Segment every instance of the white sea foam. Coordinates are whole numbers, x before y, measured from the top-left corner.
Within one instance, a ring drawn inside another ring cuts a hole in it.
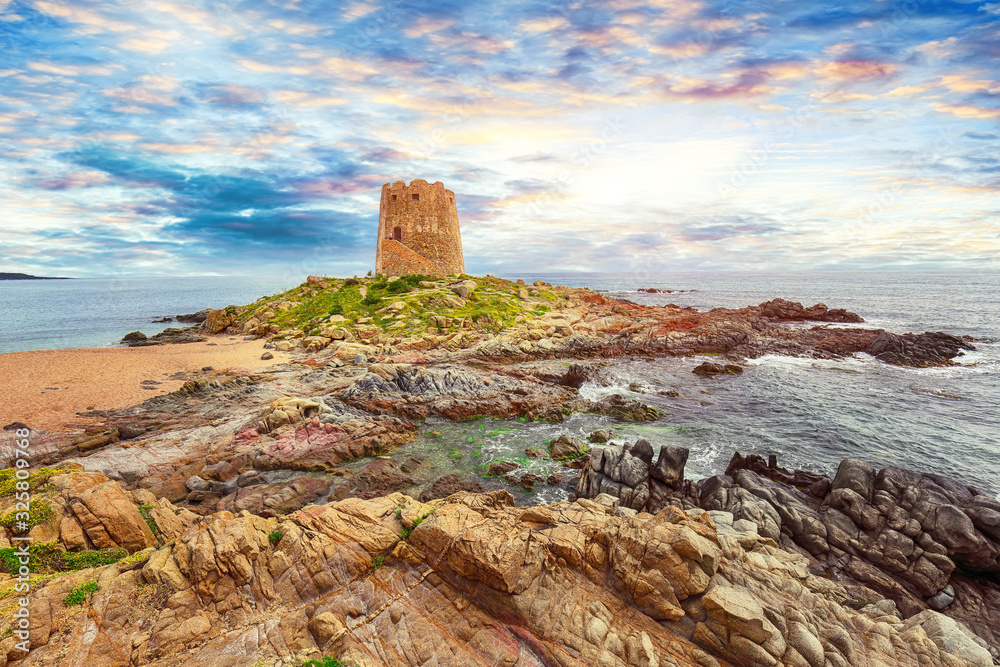
[[[725,449],[720,444],[713,442],[691,448],[685,470],[688,479],[700,479],[721,473],[722,471],[717,464],[720,456],[728,456],[738,448],[731,448]]]
[[[909,386],[909,389],[916,394],[921,394],[949,400],[966,400],[967,397],[951,390],[929,387],[914,384]]]
[[[604,386],[586,382],[579,389],[579,396],[588,400],[598,400],[614,394],[618,394],[624,396],[640,396],[641,394],[631,391],[627,384],[615,384]]]
[[[794,357],[769,354],[753,359],[749,359],[744,363],[750,367],[769,365],[782,366],[795,366],[804,368],[812,366],[816,360],[811,358],[801,357]]]

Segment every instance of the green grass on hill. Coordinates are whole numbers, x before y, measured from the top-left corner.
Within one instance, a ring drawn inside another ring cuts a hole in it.
[[[563,297],[549,288],[525,287],[499,278],[462,276],[448,279],[437,279],[421,275],[407,275],[391,281],[384,276],[344,279],[324,278],[325,288],[315,285],[304,284],[275,296],[263,298],[244,308],[237,318],[237,322],[245,322],[252,317],[260,318],[269,309],[276,314],[267,320],[283,329],[298,329],[309,335],[317,335],[328,326],[343,326],[349,329],[355,326],[375,326],[395,336],[405,337],[424,334],[435,316],[452,318],[455,323],[451,330],[458,330],[461,320],[471,318],[474,328],[486,331],[499,332],[523,321],[542,316]],[[462,306],[454,308],[454,295],[451,290],[452,283],[467,279],[473,279],[478,285]],[[529,289],[536,292],[529,301],[520,300],[518,293],[519,289]],[[345,322],[338,324],[327,321],[334,315],[344,316]],[[402,302],[406,305],[401,309],[389,309],[390,304]],[[282,302],[287,306],[284,310],[277,310]],[[402,326],[391,326],[401,322]]]

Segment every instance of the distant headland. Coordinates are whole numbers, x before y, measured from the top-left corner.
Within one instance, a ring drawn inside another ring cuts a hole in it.
[[[44,277],[21,273],[12,273],[0,272],[0,280],[60,280],[73,279],[68,277]]]

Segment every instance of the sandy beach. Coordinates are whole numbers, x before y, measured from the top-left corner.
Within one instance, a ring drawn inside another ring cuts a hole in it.
[[[67,425],[89,424],[96,420],[77,416],[78,412],[94,409],[103,410],[127,407],[180,388],[184,380],[174,374],[191,373],[201,375],[203,367],[211,366],[215,372],[235,368],[251,370],[288,361],[286,353],[274,352],[274,359],[260,360],[265,340],[247,341],[234,339],[216,338],[206,342],[131,348],[91,348],[19,352],[0,354],[0,427],[18,420],[38,429],[67,430]],[[160,384],[141,384],[145,381],[154,381]]]

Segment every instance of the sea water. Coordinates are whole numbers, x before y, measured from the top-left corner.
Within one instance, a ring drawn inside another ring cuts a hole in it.
[[[260,277],[138,278],[0,281],[0,353],[33,350],[99,347],[117,345],[125,334],[138,330],[150,337],[168,327],[183,327],[191,325],[177,322],[153,323],[154,319],[192,313],[208,308],[223,308],[228,305],[245,305],[263,296],[282,292],[301,283],[303,277],[265,276]]]
[[[983,272],[907,272],[591,274],[527,274],[502,276],[605,290],[609,295],[651,305],[675,304],[704,310],[716,307],[743,307],[777,297],[855,311],[868,321],[864,325],[899,332],[939,331],[977,337],[976,350],[956,359],[961,366],[921,369],[889,366],[863,354],[839,361],[767,356],[750,361],[743,374],[704,379],[690,371],[706,358],[613,360],[607,370],[612,386],[586,384],[580,391],[593,399],[616,391],[664,410],[664,418],[653,423],[618,425],[598,416],[575,415],[561,424],[532,424],[514,420],[480,425],[429,419],[413,448],[439,454],[442,463],[471,476],[502,457],[524,461],[525,447],[545,448],[546,441],[564,432],[581,438],[596,428],[614,427],[619,441],[645,437],[657,448],[668,443],[690,448],[687,477],[695,479],[722,472],[733,452],[778,454],[780,464],[832,474],[842,457],[859,456],[881,467],[892,465],[945,475],[993,493],[1000,492],[1000,284],[1000,274]],[[126,332],[137,330],[150,335],[176,323],[152,324],[152,319],[234,304],[241,305],[297,285],[302,277],[283,277],[41,281],[0,281],[0,351],[115,345]],[[542,502],[566,495],[564,490],[540,488],[522,502]],[[536,474],[551,473],[545,461],[529,462]],[[671,289],[673,293],[639,293],[638,288]],[[681,395],[673,399],[658,393],[673,389]],[[487,487],[503,483],[484,479]]]
[[[627,436],[648,438],[654,445],[673,444],[691,448],[687,477],[696,479],[721,472],[734,452],[778,455],[780,465],[833,474],[843,457],[867,458],[878,467],[896,466],[945,475],[994,494],[1000,491],[1000,274],[991,272],[693,273],[653,275],[523,276],[529,282],[538,279],[605,290],[609,295],[651,305],[675,304],[703,310],[718,307],[741,307],[780,297],[810,305],[820,302],[858,312],[867,322],[859,327],[883,328],[896,333],[938,331],[977,337],[976,350],[956,359],[960,366],[920,369],[887,365],[863,353],[840,361],[767,356],[750,361],[743,374],[704,378],[690,373],[697,364],[710,358],[613,361],[609,371],[617,379],[612,387],[585,385],[581,392],[593,399],[614,391],[665,410],[663,421],[621,429]],[[672,289],[673,293],[645,293],[636,288]],[[680,398],[667,398],[657,391],[678,390]],[[643,387],[641,395],[628,390],[634,382]]]

